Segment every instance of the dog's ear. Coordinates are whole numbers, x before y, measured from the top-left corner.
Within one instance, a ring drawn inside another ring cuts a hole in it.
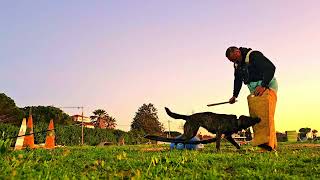
[[[239,118],[240,121],[254,121],[252,122],[257,123],[261,122],[261,119],[258,117],[252,117],[241,115]]]
[[[258,117],[254,118],[253,118],[256,123],[260,123],[261,121],[262,120]]]
[[[252,117],[241,115],[238,120],[240,122],[238,122],[241,126],[243,128],[247,128],[256,124],[260,122],[261,121],[260,118],[254,117],[254,118]]]

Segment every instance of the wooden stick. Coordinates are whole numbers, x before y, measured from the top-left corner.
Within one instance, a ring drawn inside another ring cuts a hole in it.
[[[208,107],[213,106],[225,104],[228,104],[230,102],[228,101],[224,102],[210,104],[207,105]],[[235,102],[237,102],[236,100]]]

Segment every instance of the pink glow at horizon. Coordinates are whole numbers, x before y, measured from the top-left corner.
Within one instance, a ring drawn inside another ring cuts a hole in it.
[[[248,111],[246,97],[249,91],[243,86],[237,103],[233,105],[224,105],[208,108],[206,104],[228,100],[232,96],[233,82],[233,66],[224,56],[226,48],[232,45],[248,47],[259,50],[267,56],[277,67],[276,74],[279,84],[279,91],[275,122],[277,131],[299,130],[302,126],[320,130],[320,121],[317,112],[320,107],[319,91],[320,93],[319,77],[320,61],[317,53],[320,40],[320,15],[319,11],[320,1],[313,0],[304,2],[287,0],[262,2],[250,0],[238,2],[232,1],[154,1],[140,0],[136,1],[79,2],[52,2],[22,3],[4,2],[0,3],[0,71],[1,91],[13,98],[19,107],[34,105],[85,106],[85,115],[89,116],[93,110],[100,108],[104,109],[117,120],[118,129],[128,130],[135,113],[143,103],[153,103],[158,110],[159,119],[168,130],[167,121],[171,121],[171,130],[178,130],[183,121],[171,119],[164,113],[165,106],[178,113],[187,114],[204,111],[241,115],[248,115]],[[72,115],[79,111],[64,110]]]

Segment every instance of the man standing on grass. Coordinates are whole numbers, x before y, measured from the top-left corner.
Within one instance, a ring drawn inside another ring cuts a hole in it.
[[[276,92],[277,94],[278,86],[277,81],[274,76],[275,72],[275,67],[273,63],[260,52],[252,49],[242,47],[238,48],[233,46],[226,49],[226,56],[234,65],[234,83],[233,96],[230,98],[229,103],[235,103],[241,89],[243,83],[247,85],[251,93],[248,97],[249,110],[251,116],[257,116],[261,118],[261,122],[253,128],[254,130],[254,134],[253,145],[256,145],[260,147],[264,150],[270,151],[276,148],[277,145],[274,124],[274,114],[277,97]]]

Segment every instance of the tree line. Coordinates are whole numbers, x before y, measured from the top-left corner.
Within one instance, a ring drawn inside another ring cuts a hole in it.
[[[69,115],[59,108],[52,106],[35,106],[17,107],[13,99],[9,97],[4,93],[0,93],[0,123],[4,123],[19,126],[21,125],[22,118],[27,117],[31,114],[33,118],[34,122],[49,123],[50,119],[54,119],[55,124],[64,125],[73,125],[76,123]],[[142,138],[146,134],[151,134],[164,135],[164,125],[160,122],[157,114],[157,110],[152,103],[147,103],[149,104],[144,104],[140,107],[139,107],[132,120],[130,128],[130,131],[141,136],[136,138]],[[111,129],[115,129],[117,124],[115,118],[108,114],[106,110],[102,109],[98,109],[93,111],[93,115],[89,117],[96,128]]]

